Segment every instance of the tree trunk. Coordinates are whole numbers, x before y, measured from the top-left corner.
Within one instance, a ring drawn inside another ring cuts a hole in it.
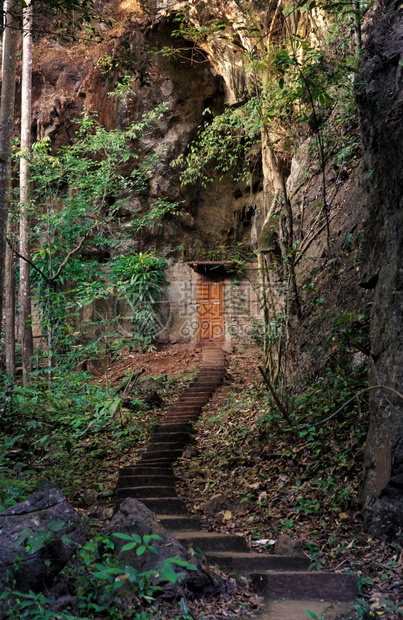
[[[4,305],[5,321],[5,342],[6,364],[6,372],[13,377],[15,374],[15,284],[14,261],[14,253],[10,246],[6,246],[5,267]]]
[[[22,68],[21,101],[21,149],[23,156],[20,160],[20,203],[21,207],[20,222],[20,238],[19,253],[30,260],[30,250],[29,233],[30,229],[29,206],[29,176],[28,155],[31,144],[31,113],[32,91],[32,7],[31,0],[26,0],[26,7],[23,11],[23,45]],[[32,369],[33,343],[31,312],[30,283],[30,265],[21,257],[20,262],[20,289],[19,293],[20,309],[20,332],[22,353],[23,385],[27,385],[29,373]]]
[[[7,0],[4,5],[6,14],[6,25],[3,38],[2,75],[2,88],[0,106],[0,322],[3,314],[3,295],[5,274],[6,232],[8,215],[10,188],[11,160],[11,149],[14,125],[14,113],[16,70],[18,30],[19,26],[18,17],[19,0]]]

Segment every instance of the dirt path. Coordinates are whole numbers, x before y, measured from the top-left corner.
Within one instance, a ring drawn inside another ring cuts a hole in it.
[[[108,363],[106,369],[93,368],[91,371],[101,384],[107,379],[113,384],[119,381],[124,374],[130,372],[143,371],[143,376],[165,375],[171,377],[176,375],[186,370],[190,371],[200,366],[202,356],[200,347],[196,348],[189,348],[189,345],[169,345],[160,347],[156,350],[142,353],[132,353],[122,354],[118,360]]]

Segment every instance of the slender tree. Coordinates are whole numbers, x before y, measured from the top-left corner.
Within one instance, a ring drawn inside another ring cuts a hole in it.
[[[15,270],[14,272],[15,262],[14,253],[11,247],[7,245],[5,259],[5,275],[4,298],[5,332],[6,371],[9,375],[14,376],[15,372]],[[9,220],[7,230],[7,235],[11,237],[12,231],[12,227]]]
[[[31,118],[32,96],[32,29],[33,13],[31,0],[25,0],[26,5],[23,11],[23,42],[21,96],[21,149],[22,155],[20,161],[20,203],[21,207],[20,220],[20,237],[19,252],[22,257],[19,262],[20,270],[19,300],[20,304],[20,332],[22,355],[23,380],[25,386],[32,367],[33,343],[31,313],[30,284],[30,264],[24,258],[30,259],[29,232],[30,228],[29,207],[29,173],[28,156],[31,144]]]
[[[11,149],[13,133],[17,51],[17,46],[19,27],[19,0],[8,0],[4,3],[5,25],[3,40],[2,71],[2,86],[0,104],[0,321],[3,315],[3,294],[5,275],[6,235],[10,193]]]

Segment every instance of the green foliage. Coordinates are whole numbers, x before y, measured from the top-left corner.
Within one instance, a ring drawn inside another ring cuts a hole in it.
[[[36,226],[33,242],[39,242],[45,253],[52,258],[52,263],[43,264],[46,277],[52,278],[68,252],[72,251],[83,238],[98,246],[107,241],[105,227],[120,220],[119,210],[128,200],[130,196],[146,189],[149,179],[159,160],[159,154],[155,153],[140,161],[138,155],[133,150],[132,145],[163,113],[166,107],[161,105],[142,119],[124,130],[107,130],[97,122],[93,115],[88,114],[82,118],[74,121],[78,127],[73,145],[61,148],[57,155],[51,154],[49,137],[33,145],[33,157],[31,163],[31,178],[35,185],[32,200],[35,206]]]
[[[64,577],[72,594],[71,601],[64,611],[56,613],[51,609],[53,601],[41,593],[37,594],[32,592],[22,593],[13,589],[12,584],[5,587],[0,595],[0,607],[1,617],[19,620],[25,618],[70,620],[81,618],[97,619],[107,617],[116,620],[127,618],[135,618],[142,620],[155,617],[154,599],[162,591],[164,583],[176,584],[181,582],[186,574],[183,570],[190,571],[197,570],[195,565],[179,558],[167,558],[160,567],[144,571],[139,571],[129,565],[120,562],[114,553],[115,545],[113,537],[130,541],[122,547],[121,552],[136,549],[136,555],[140,556],[147,552],[157,552],[150,542],[163,539],[157,535],[144,536],[115,533],[108,536],[97,536],[76,550],[75,561],[64,570]],[[29,533],[23,532],[23,539],[31,539]],[[27,547],[28,552],[34,552]]]
[[[90,39],[92,43],[99,42],[103,40],[95,23],[101,21],[111,26],[110,20],[106,20],[95,8],[95,4],[93,0],[34,0],[33,4],[35,15],[41,19],[35,19],[33,31],[40,36],[43,36],[44,32],[50,33],[54,36],[56,32],[60,40],[69,41]],[[23,7],[26,3],[22,0],[21,4]]]
[[[172,31],[172,37],[187,39],[199,42],[205,40],[213,35],[224,31],[228,24],[228,22],[224,20],[211,19],[206,22],[208,23],[198,24],[193,24],[189,23],[189,17],[188,12],[177,12],[174,22],[178,24],[178,28]]]
[[[362,598],[358,598],[356,603],[353,606],[358,618],[361,620],[375,620],[386,613],[389,614],[403,615],[403,604],[386,599],[378,602],[370,603]]]
[[[197,139],[192,143],[186,156],[180,156],[173,165],[182,167],[181,180],[184,185],[201,180],[204,184],[225,173],[231,171],[236,178],[244,177],[253,164],[253,146],[259,143],[263,130],[274,147],[281,140],[283,149],[292,147],[296,132],[307,126],[326,149],[326,158],[338,152],[338,165],[355,151],[358,145],[355,134],[347,134],[342,128],[354,114],[354,102],[353,85],[357,59],[345,29],[346,15],[352,14],[352,5],[345,5],[324,3],[323,9],[327,14],[326,37],[322,32],[309,38],[293,33],[290,19],[296,9],[293,5],[283,11],[286,36],[266,48],[264,43],[267,36],[262,25],[260,30],[249,25],[247,35],[258,42],[248,54],[243,46],[248,75],[254,78],[248,92],[242,92],[244,103],[229,107],[221,114],[206,121],[199,131]],[[196,41],[201,34],[180,16],[180,32],[186,31],[188,37]],[[303,9],[305,16],[318,8],[305,3]],[[211,36],[212,23],[207,28],[207,35]],[[324,146],[321,131],[327,132]],[[332,123],[325,124],[333,112]],[[207,109],[205,113],[211,116],[211,111]],[[217,28],[226,26],[216,23]]]
[[[166,298],[166,285],[165,272],[167,265],[166,259],[148,252],[118,255],[110,260],[104,270],[104,281],[83,282],[74,290],[75,298],[74,303],[80,306],[86,306],[99,300],[116,299],[115,304],[130,308],[130,319],[132,326],[130,337],[124,337],[120,329],[120,317],[118,312],[98,323],[98,327],[105,327],[108,340],[108,352],[120,348],[128,344],[132,347],[135,343],[140,348],[145,348],[151,345],[157,332],[161,330],[169,319],[169,304]],[[92,333],[96,323],[92,323],[88,326]],[[91,342],[91,347],[95,346],[93,332]],[[105,338],[101,334],[100,339]]]
[[[124,450],[134,446],[147,437],[149,430],[144,422],[144,414],[140,404],[123,417],[120,412],[121,400],[115,390],[108,390],[92,381],[89,373],[73,371],[59,363],[50,383],[46,372],[33,373],[31,384],[28,388],[15,384],[3,385],[0,404],[1,431],[0,436],[0,506],[4,508],[23,499],[34,490],[39,480],[47,477],[57,483],[68,493],[80,489],[85,471],[96,459],[113,455],[116,450]],[[102,493],[103,486],[101,478],[96,488]]]
[[[340,95],[341,90],[349,93],[349,101],[352,101],[353,78],[356,71],[356,59],[349,49],[336,50],[335,43],[340,44],[338,31],[332,32],[330,27],[330,36],[321,42],[315,41],[311,43],[297,35],[292,35],[275,48],[265,60],[268,64],[271,78],[264,93],[264,120],[276,119],[280,113],[280,120],[290,120],[291,114],[296,122],[308,122],[316,132],[315,123],[323,123],[329,115]]]
[[[34,189],[31,198],[31,208],[35,216],[35,225],[31,239],[34,249],[32,256],[32,280],[35,291],[35,301],[39,307],[43,332],[48,335],[49,354],[68,350],[75,340],[76,325],[81,307],[97,299],[106,299],[117,294],[125,297],[135,307],[133,320],[136,325],[145,324],[142,335],[140,328],[136,330],[135,339],[141,346],[150,344],[154,336],[151,332],[152,312],[144,308],[147,286],[144,280],[141,290],[133,284],[135,275],[142,267],[149,278],[148,295],[155,303],[158,296],[157,288],[165,283],[162,274],[166,264],[163,259],[154,258],[150,255],[117,253],[109,268],[86,256],[86,247],[95,249],[118,248],[129,238],[145,229],[159,225],[168,213],[177,213],[178,205],[159,197],[148,211],[128,220],[124,206],[138,193],[144,192],[159,160],[159,152],[140,159],[132,145],[163,113],[167,106],[161,105],[125,130],[107,130],[96,121],[94,115],[88,114],[75,122],[77,128],[74,143],[60,149],[56,155],[52,154],[49,137],[34,144],[31,162],[31,177]],[[110,341],[114,341],[116,349],[127,344],[119,332],[119,322],[113,316]],[[124,261],[135,270],[131,277],[117,278],[118,265]],[[101,332],[108,331],[106,324],[110,317],[102,316]],[[108,273],[113,277],[108,282]]]
[[[158,535],[147,535],[142,538],[137,534],[114,533],[113,536],[123,540],[130,541],[122,547],[121,551],[126,551],[131,550],[137,547],[136,552],[136,556],[141,556],[148,550],[154,553],[158,553],[156,549],[150,543],[151,540],[157,540],[161,541],[163,539]]]
[[[151,389],[156,389],[168,403],[176,390],[180,390],[192,380],[193,375],[189,373],[169,378],[165,376],[145,377],[132,382],[130,375],[125,377],[121,384],[113,388],[107,383],[100,384],[89,372],[73,370],[68,358],[53,369],[51,381],[47,370],[34,371],[28,388],[9,381],[6,375],[0,376],[0,511],[24,499],[37,488],[38,483],[49,480],[56,484],[71,498],[80,496],[84,481],[101,495],[108,489],[105,477],[109,470],[109,461],[113,461],[117,455],[133,454],[147,439],[158,421],[143,400]],[[125,408],[122,408],[123,393]]]
[[[253,145],[260,141],[261,122],[259,102],[256,98],[252,98],[243,105],[236,108],[227,107],[225,111],[211,120],[206,121],[199,131],[198,137],[190,146],[186,156],[179,156],[172,165],[182,169],[180,178],[183,185],[200,181],[204,184],[212,180],[217,173],[219,178],[231,171],[236,179],[245,178],[250,169],[253,165],[255,156],[251,150]],[[204,114],[211,114],[210,110],[206,109]]]
[[[300,393],[293,396],[287,395],[287,404],[292,425],[289,429],[280,428],[281,416],[272,408],[268,416],[261,419],[265,429],[264,433],[267,441],[274,445],[277,434],[286,432],[289,437],[289,447],[283,445],[276,450],[277,466],[287,471],[287,459],[296,460],[302,449],[291,444],[302,445],[308,458],[309,465],[300,468],[300,477],[301,493],[296,493],[294,510],[305,515],[319,515],[324,513],[324,499],[328,510],[336,513],[346,509],[351,503],[356,492],[352,484],[340,483],[346,476],[358,478],[360,467],[351,472],[352,465],[351,454],[355,454],[353,461],[362,457],[367,425],[367,420],[361,403],[354,401],[335,418],[322,425],[322,420],[337,409],[338,404],[346,402],[367,385],[366,365],[364,364],[352,370],[344,366],[329,367],[324,375],[315,379],[307,376],[305,385],[300,386]],[[307,483],[313,495],[307,494]]]
[[[325,616],[323,614],[319,614],[319,615],[309,610],[306,610],[305,612],[310,618],[314,618],[316,620],[325,620]]]

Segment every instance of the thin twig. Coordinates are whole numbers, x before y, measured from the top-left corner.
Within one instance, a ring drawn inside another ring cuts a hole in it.
[[[25,261],[39,273],[44,279],[48,284],[52,284],[59,276],[62,270],[66,265],[69,259],[76,253],[80,250],[82,246],[88,235],[88,231],[80,241],[76,247],[69,251],[67,255],[60,265],[57,271],[54,275],[49,277],[45,275],[43,271],[29,259],[19,253],[7,237],[7,243],[17,257]]]
[[[51,283],[55,281],[59,276],[62,270],[66,265],[71,256],[72,256],[80,250],[89,233],[87,232],[86,232],[83,237],[77,245],[76,247],[69,251],[67,255],[60,265],[58,269],[54,275],[48,278],[48,282]]]
[[[38,267],[30,260],[19,253],[11,243],[9,239],[7,237],[7,243],[17,257],[23,260],[29,264],[32,267],[44,278],[46,282],[49,280],[42,270]]]
[[[272,385],[270,380],[264,370],[260,365],[259,369],[267,386],[268,387],[279,410],[289,424],[292,424],[291,420],[284,406],[280,400]]]

